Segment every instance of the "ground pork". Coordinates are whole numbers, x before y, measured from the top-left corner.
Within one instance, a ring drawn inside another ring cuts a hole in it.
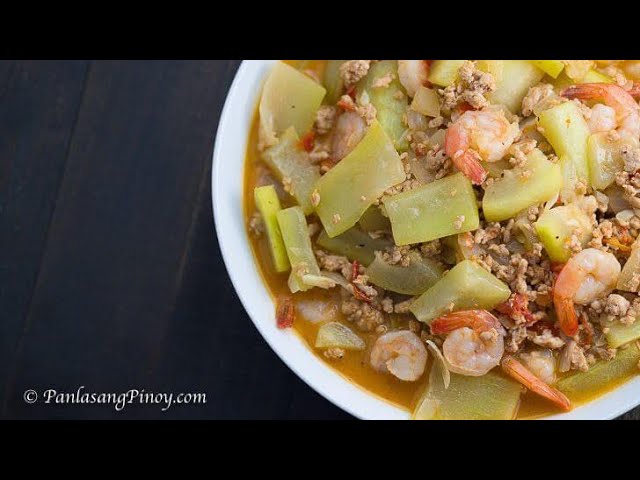
[[[476,63],[472,61],[466,61],[459,70],[459,78],[457,83],[439,91],[443,98],[443,106],[445,109],[452,110],[461,102],[466,102],[475,109],[485,108],[489,103],[484,95],[495,90],[496,86],[493,76],[489,73],[477,69]]]
[[[384,88],[388,87],[393,80],[394,80],[395,76],[393,73],[389,72],[388,73],[382,76],[375,79],[372,83],[372,87],[375,88]]]
[[[640,208],[640,198],[638,195],[640,192],[640,175],[638,172],[631,174],[626,171],[616,172],[615,180],[616,184],[622,188],[624,193],[624,199],[634,208]]]
[[[522,114],[526,117],[532,115],[536,107],[540,106],[540,108],[552,106],[552,100],[557,99],[561,101],[555,93],[552,85],[543,83],[530,87],[522,102]]]
[[[420,251],[424,257],[433,257],[442,253],[442,245],[441,240],[437,239],[435,240],[423,243],[420,246]]]
[[[401,314],[410,313],[410,307],[414,300],[413,299],[409,299],[404,301],[396,303],[394,306],[394,313]]]
[[[527,327],[524,325],[518,325],[513,328],[509,329],[505,341],[505,349],[509,352],[513,353],[517,352],[520,348],[522,344],[527,338]]]
[[[322,105],[319,109],[316,114],[315,127],[316,132],[320,135],[324,135],[330,132],[334,126],[337,114],[337,108],[332,106],[326,105]]]
[[[550,329],[544,329],[541,335],[534,332],[528,332],[528,340],[535,344],[544,348],[553,349],[558,349],[564,346],[566,342],[561,338],[554,335]]]
[[[624,167],[626,172],[630,174],[635,174],[640,168],[640,147],[631,147],[628,145],[623,145],[620,150],[621,156],[624,162]]]
[[[349,281],[351,281],[352,265],[346,257],[329,254],[322,250],[317,249],[315,252],[320,268],[330,272],[339,272]]]
[[[532,152],[535,148],[537,144],[536,140],[532,139],[525,139],[516,143],[515,143],[510,147],[509,152],[513,157],[510,160],[510,164],[516,167],[522,167],[526,164],[527,160],[527,155]]]
[[[337,348],[330,348],[325,351],[324,354],[325,357],[331,360],[339,360],[343,358],[345,354],[345,353],[344,349],[335,347]]]
[[[404,267],[408,267],[411,263],[410,252],[415,251],[411,246],[398,246],[394,245],[388,248],[384,253],[383,251],[380,258],[386,263],[392,265],[399,265]]]
[[[453,164],[450,158],[446,155],[445,150],[438,145],[436,145],[428,150],[424,158],[426,168],[433,173],[433,176],[435,180],[443,178],[453,171]]]
[[[330,159],[331,155],[331,135],[321,135],[323,136],[316,137],[314,143],[312,151],[309,154],[309,158],[312,163],[317,164],[323,165]]]
[[[619,322],[628,325],[634,323],[638,315],[640,315],[640,297],[632,293],[625,293],[626,297],[620,294],[612,293],[604,299],[595,300],[589,306],[588,313],[590,318],[599,318],[601,323],[606,325],[612,322]]]
[[[256,237],[260,237],[264,233],[265,227],[262,217],[259,212],[254,212],[250,218],[248,224],[249,232]]]
[[[341,306],[341,311],[346,317],[348,321],[352,322],[362,331],[372,331],[385,322],[385,317],[383,313],[372,305],[358,300],[352,297],[350,297],[343,300]]]
[[[339,69],[340,75],[342,79],[347,86],[354,84],[366,76],[369,71],[371,60],[348,60],[341,65]]]

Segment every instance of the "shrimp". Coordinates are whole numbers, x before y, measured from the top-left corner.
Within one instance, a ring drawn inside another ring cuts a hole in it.
[[[520,133],[518,123],[509,123],[503,111],[486,109],[481,111],[467,111],[460,116],[457,121],[450,125],[446,132],[445,139],[445,152],[452,160],[456,167],[476,184],[481,184],[486,178],[486,172],[479,161],[495,162],[503,158]]]
[[[587,122],[591,133],[606,132],[617,129],[617,118],[615,110],[611,107],[601,104],[595,104],[591,110],[591,115]]]
[[[556,362],[554,357],[550,350],[536,350],[529,353],[524,353],[520,355],[520,357],[527,369],[542,381],[550,385],[555,383],[556,377],[555,373],[556,369]]]
[[[370,359],[371,366],[376,370],[384,373],[390,373],[401,380],[408,381],[415,381],[419,379],[424,372],[428,355],[426,348],[420,338],[414,333],[408,330],[387,333],[379,337],[373,347],[371,352]]]
[[[535,375],[530,371],[521,363],[511,356],[507,356],[502,361],[502,368],[507,374],[522,384],[528,389],[540,396],[549,400],[565,411],[569,411],[571,408],[570,400],[562,393],[556,389],[550,386]]]
[[[561,330],[568,336],[574,336],[578,329],[578,321],[574,305],[575,303],[583,305],[605,296],[615,288],[621,269],[620,263],[613,254],[592,248],[588,248],[578,253],[565,264],[557,278],[553,291],[553,300]]]
[[[366,122],[360,115],[354,112],[344,112],[337,120],[332,140],[332,152],[334,161],[338,161],[345,157],[351,152],[364,136],[366,132]]]
[[[419,88],[427,83],[427,79],[429,71],[429,61],[425,60],[398,60],[398,74],[399,80],[405,89],[409,97],[414,97]]]
[[[567,98],[585,100],[601,100],[615,111],[616,117],[616,121],[618,126],[617,131],[622,135],[630,136],[636,140],[640,138],[640,108],[631,94],[618,85],[602,83],[585,84],[573,85],[564,89],[561,95]]]
[[[497,318],[485,310],[471,310],[451,313],[437,319],[431,323],[431,334],[449,334],[443,343],[442,350],[450,371],[467,376],[482,376],[499,364],[504,352],[504,330]]]

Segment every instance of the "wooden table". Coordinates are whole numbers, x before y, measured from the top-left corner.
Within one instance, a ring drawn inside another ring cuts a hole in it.
[[[213,228],[209,179],[214,135],[225,95],[240,61],[13,61],[0,63],[0,313],[0,394],[2,418],[26,419],[63,418],[104,418],[345,419],[350,418],[297,379],[261,339],[235,295],[221,259]],[[83,387],[81,393],[125,392],[132,388],[150,393],[206,393],[206,405],[175,405],[163,412],[163,405],[131,403],[118,412],[111,404],[59,404],[51,391],[45,404],[45,389],[69,394]],[[39,398],[31,405],[23,399],[27,390],[34,389]],[[640,418],[639,409],[623,418]]]

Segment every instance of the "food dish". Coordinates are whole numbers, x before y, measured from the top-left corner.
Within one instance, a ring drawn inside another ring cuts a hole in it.
[[[508,418],[551,414],[550,406],[569,407],[570,395],[573,407],[637,373],[638,353],[632,321],[635,295],[612,289],[634,289],[622,283],[633,256],[633,218],[616,218],[603,211],[604,190],[612,185],[625,186],[624,179],[605,178],[613,165],[628,166],[637,145],[620,143],[635,135],[633,117],[637,103],[617,119],[603,106],[588,108],[563,97],[618,94],[628,85],[598,84],[563,85],[581,65],[551,61],[435,61],[427,70],[425,61],[353,61],[340,65],[333,61],[295,65],[277,64],[267,81],[260,106],[260,116],[250,137],[246,187],[264,184],[288,187],[278,195],[274,187],[259,188],[256,197],[268,230],[253,243],[269,287],[281,299],[278,318],[285,327],[297,311],[295,327],[338,370],[380,396],[414,411],[417,418]],[[575,285],[565,280],[592,262],[612,270],[594,277],[597,288],[587,307],[574,307]],[[312,131],[311,127],[325,92],[311,77],[330,71],[331,65],[349,85],[338,91],[338,108],[324,108]],[[600,337],[619,348],[615,360],[597,362],[585,373],[551,372],[560,379],[555,390],[533,375],[557,363],[558,369],[586,369],[600,356],[612,356]],[[598,122],[620,122],[620,138],[596,132]],[[309,237],[305,215],[315,211],[324,230]],[[512,116],[523,105],[533,113],[533,126]],[[630,238],[603,233],[605,221],[626,232]],[[511,378],[522,380],[547,401],[536,400]],[[484,353],[480,355],[456,356],[467,344]],[[603,65],[592,64],[585,75],[603,75]],[[459,398],[476,398],[481,408],[473,408]],[[273,275],[274,269],[286,270],[293,263],[292,275]],[[323,137],[331,146],[330,156],[322,155]],[[576,324],[583,309],[589,323]],[[453,73],[460,80],[451,86],[445,84]],[[560,242],[558,232],[574,222]],[[490,125],[492,138],[477,129]],[[336,127],[330,128],[329,116],[337,114]],[[556,328],[554,302],[562,320]],[[601,190],[584,196],[590,184]],[[253,201],[244,202],[252,215]],[[605,306],[591,303],[603,297]],[[546,82],[555,83],[560,96]],[[346,127],[348,135],[335,134]]]

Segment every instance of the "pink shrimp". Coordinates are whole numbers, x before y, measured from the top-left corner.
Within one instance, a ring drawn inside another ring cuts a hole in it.
[[[620,263],[613,254],[592,248],[588,248],[580,252],[570,259],[562,269],[555,283],[553,293],[553,299],[560,327],[564,334],[571,337],[577,333],[578,327],[578,321],[574,304],[588,304],[599,298],[604,297],[615,288],[621,269]]]
[[[511,356],[507,356],[502,361],[502,368],[507,374],[525,386],[526,388],[540,396],[549,400],[565,411],[571,410],[571,402],[564,394],[549,385],[536,376],[521,363]]]
[[[431,330],[433,334],[448,334],[441,348],[448,367],[452,372],[468,376],[482,376],[499,364],[504,352],[504,330],[499,321],[492,314],[483,310],[471,310],[451,313],[437,319],[431,323]]]
[[[601,101],[605,104],[614,109],[618,126],[617,131],[622,135],[626,135],[636,139],[640,138],[640,108],[632,95],[621,87],[615,84],[599,83],[572,85],[563,90],[562,96],[572,99]]]
[[[499,110],[486,109],[481,111],[466,111],[448,128],[445,137],[445,152],[452,160],[456,167],[476,184],[480,184],[485,180],[487,173],[479,161],[494,162],[503,158],[519,134],[518,122],[510,123],[506,118],[503,111]]]

